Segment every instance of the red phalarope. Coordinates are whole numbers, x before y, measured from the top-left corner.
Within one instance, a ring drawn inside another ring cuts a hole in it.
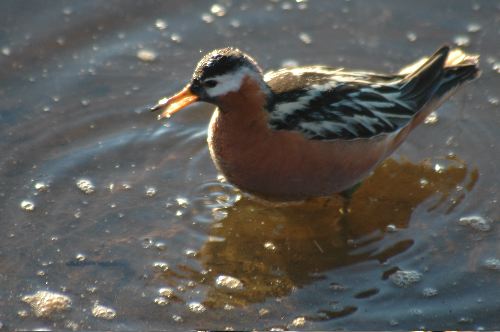
[[[330,68],[325,66],[310,66],[281,69],[264,74],[253,58],[235,48],[226,48],[213,51],[204,56],[198,64],[188,85],[173,97],[161,99],[151,110],[161,112],[160,118],[167,117],[194,102],[201,101],[217,105],[209,125],[208,142],[211,155],[216,166],[227,180],[244,191],[269,200],[289,201],[329,195],[350,190],[366,177],[405,140],[409,133],[456,91],[459,86],[479,76],[478,55],[468,55],[457,49],[451,51],[445,45],[433,55],[414,64],[395,74],[386,74]]]

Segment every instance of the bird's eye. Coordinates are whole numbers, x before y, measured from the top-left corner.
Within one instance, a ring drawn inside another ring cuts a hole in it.
[[[215,87],[218,83],[217,81],[213,80],[208,80],[204,82],[204,85],[209,88],[211,88]]]

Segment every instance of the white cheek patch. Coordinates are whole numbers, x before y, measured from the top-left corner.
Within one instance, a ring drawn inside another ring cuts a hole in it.
[[[248,68],[242,67],[236,71],[226,74],[209,78],[209,80],[214,80],[218,82],[216,86],[212,88],[206,88],[205,90],[210,97],[215,97],[224,95],[230,92],[238,91],[240,88],[244,78],[247,76],[252,76],[255,74]]]

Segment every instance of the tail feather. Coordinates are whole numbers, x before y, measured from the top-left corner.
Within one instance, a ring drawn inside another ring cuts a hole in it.
[[[399,74],[405,74],[406,76],[403,80],[403,84],[401,88],[403,98],[413,102],[418,110],[434,96],[439,98],[452,93],[459,85],[468,80],[475,79],[479,74],[478,66],[479,60],[479,55],[468,55],[458,49],[450,50],[449,46],[443,46],[433,55],[429,59],[424,59],[402,70]]]
[[[459,67],[466,66],[473,66],[477,67],[479,62],[479,55],[473,54],[467,54],[462,51],[463,50],[457,49],[453,49],[449,54],[445,64],[445,68],[452,67],[461,66]]]

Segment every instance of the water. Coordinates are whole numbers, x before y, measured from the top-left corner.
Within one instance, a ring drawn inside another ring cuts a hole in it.
[[[0,329],[140,330],[213,328],[254,329],[494,329],[500,326],[498,292],[499,240],[498,143],[500,132],[498,54],[499,6],[493,1],[391,2],[240,1],[178,3],[149,1],[137,5],[134,1],[29,3],[8,0],[0,3],[0,229]],[[354,196],[349,215],[340,215],[341,199],[313,200],[307,204],[276,207],[247,197],[219,177],[210,159],[204,139],[212,107],[198,104],[161,123],[143,108],[183,87],[203,52],[230,44],[250,52],[266,70],[285,63],[320,64],[385,71],[396,70],[419,57],[430,54],[442,43],[454,44],[459,36],[467,38],[467,51],[481,54],[483,74],[479,80],[467,86],[437,112],[434,120],[416,130],[391,159],[379,168]],[[36,294],[55,295],[60,307],[43,317],[22,298]]]

